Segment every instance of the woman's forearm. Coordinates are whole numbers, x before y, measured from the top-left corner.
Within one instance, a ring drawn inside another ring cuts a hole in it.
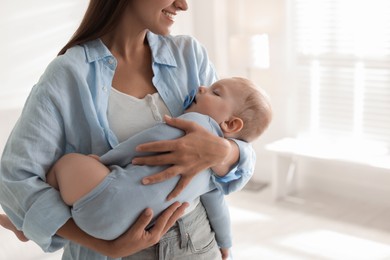
[[[204,170],[210,167],[218,176],[223,177],[229,173],[233,169],[236,164],[241,164],[242,158],[246,158],[246,153],[242,156],[240,147],[235,140],[230,140],[223,138],[219,127],[214,121],[210,121],[209,117],[196,113],[187,113],[177,118],[166,117],[166,124],[172,127],[180,129],[186,134],[184,136],[173,140],[166,140],[143,144],[137,147],[137,151],[142,152],[157,152],[157,155],[139,157],[134,159],[131,163],[141,165],[171,165],[170,167],[156,174],[143,178],[143,184],[151,184],[164,181],[177,175],[181,175],[180,180],[173,191],[168,195],[168,201],[181,193],[195,175]]]
[[[56,234],[61,237],[76,243],[107,256],[110,254],[108,245],[108,241],[101,240],[91,236],[86,233],[79,228],[72,219],[69,219],[57,232]]]
[[[189,203],[183,203],[175,202],[162,213],[157,218],[153,227],[147,230],[146,229],[153,217],[153,212],[151,209],[147,209],[140,215],[136,221],[130,228],[117,238],[109,241],[96,238],[89,235],[80,229],[72,219],[69,219],[57,232],[58,235],[66,239],[104,255],[113,258],[121,258],[133,254],[157,243],[161,238],[174,224],[183,214]]]
[[[233,141],[231,140],[226,140],[225,138],[226,143],[227,155],[222,163],[218,165],[211,167],[211,168],[215,174],[221,177],[225,176],[238,161],[240,157],[240,153],[238,145]]]

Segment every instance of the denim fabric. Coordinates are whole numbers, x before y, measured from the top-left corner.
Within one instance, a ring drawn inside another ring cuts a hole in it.
[[[195,210],[178,221],[163,237],[158,244],[133,255],[122,259],[125,260],[187,260],[214,260],[221,259],[221,254],[214,238],[214,233],[210,227],[205,210],[202,204],[200,203],[195,209]]]

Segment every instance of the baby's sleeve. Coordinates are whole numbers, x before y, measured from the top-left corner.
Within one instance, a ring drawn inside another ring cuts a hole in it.
[[[232,240],[231,223],[229,209],[224,197],[223,193],[218,189],[213,190],[200,196],[201,201],[205,208],[209,220],[212,228],[215,233],[217,243],[220,248],[228,248],[232,247]]]

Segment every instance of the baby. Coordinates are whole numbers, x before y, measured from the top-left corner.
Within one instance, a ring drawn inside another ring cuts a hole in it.
[[[175,139],[185,134],[180,130],[161,123],[130,138],[100,157],[93,155],[86,155],[74,153],[65,155],[57,161],[47,175],[47,183],[58,189],[65,203],[71,207],[72,216],[77,225],[87,233],[95,237],[107,240],[115,239],[130,227],[145,208],[150,207],[157,216],[172,203],[166,200],[167,195],[174,188],[180,177],[178,176],[164,182],[146,186],[140,184],[143,178],[163,170],[167,166],[139,166],[131,164],[132,158],[145,155],[137,152],[135,148],[140,144],[165,139]],[[220,80],[207,88],[202,86],[191,92],[184,102],[185,113],[178,118],[194,121],[216,135],[243,141],[250,142],[259,137],[268,126],[272,117],[270,102],[263,90],[257,89],[248,79],[234,77]],[[231,245],[230,221],[228,209],[225,203],[223,195],[242,188],[252,175],[218,177],[212,168],[197,174],[186,188],[176,199],[182,202],[195,200],[199,197],[205,208],[222,254],[226,256]],[[0,219],[0,224],[6,228],[11,229],[21,240],[25,239],[22,233],[15,228],[6,216],[2,215]]]

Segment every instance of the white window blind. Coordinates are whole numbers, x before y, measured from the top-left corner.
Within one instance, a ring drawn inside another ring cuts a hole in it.
[[[60,49],[65,45],[78,26],[87,7],[88,0],[69,0],[65,1],[57,0],[38,0],[34,1],[16,0],[3,0],[1,3],[0,14],[0,29],[1,33],[0,54],[2,61],[0,65],[0,109],[8,109],[22,106],[26,98],[32,87],[38,80],[51,60],[55,58]]]
[[[300,129],[300,134],[329,138],[334,140],[348,138],[363,143],[374,143],[383,145],[387,150],[390,146],[390,0],[290,0],[289,9],[290,19],[292,66],[294,74],[294,81],[297,91],[297,104]]]

